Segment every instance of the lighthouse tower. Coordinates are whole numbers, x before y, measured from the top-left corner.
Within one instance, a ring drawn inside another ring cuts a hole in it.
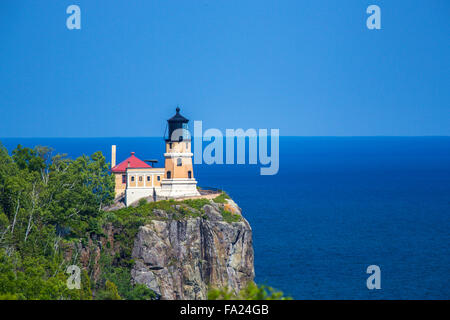
[[[161,182],[161,189],[159,193],[160,196],[175,198],[187,196],[193,196],[200,195],[196,187],[197,183],[194,177],[191,147],[191,138],[188,129],[188,125],[189,120],[184,117],[180,114],[180,108],[177,106],[175,115],[168,120],[168,135],[165,139],[165,175]]]

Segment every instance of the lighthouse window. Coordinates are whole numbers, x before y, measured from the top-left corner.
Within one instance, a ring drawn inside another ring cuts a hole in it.
[[[188,178],[191,179],[192,177],[192,172],[190,171],[188,171]]]
[[[182,160],[183,159],[179,158],[177,160],[177,166],[182,166]]]

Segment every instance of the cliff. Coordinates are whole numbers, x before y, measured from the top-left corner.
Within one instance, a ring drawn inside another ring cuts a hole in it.
[[[235,291],[239,290],[254,278],[252,231],[248,222],[242,217],[241,210],[232,200],[222,198],[221,201],[203,200],[198,207],[198,202],[188,200],[179,205],[174,206],[175,210],[154,209],[155,218],[145,225],[140,227],[135,239],[132,254],[134,265],[131,272],[132,279],[136,283],[143,284],[155,292],[160,299],[206,299],[208,287],[228,287]]]

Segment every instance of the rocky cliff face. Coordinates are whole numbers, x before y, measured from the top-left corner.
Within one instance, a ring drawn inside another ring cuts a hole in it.
[[[209,202],[201,208],[201,216],[191,216],[181,219],[175,218],[174,214],[160,209],[153,211],[161,219],[155,219],[140,228],[135,240],[132,254],[135,264],[132,270],[132,279],[137,283],[144,284],[151,289],[162,299],[206,299],[208,287],[228,287],[238,291],[254,278],[252,231],[248,222],[242,217],[240,208],[231,199],[227,199],[222,203]]]

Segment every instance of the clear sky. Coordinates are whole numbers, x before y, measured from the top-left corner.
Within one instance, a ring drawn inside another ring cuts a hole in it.
[[[96,137],[119,136],[161,136],[164,132],[166,119],[172,116],[177,104],[181,105],[183,115],[192,120],[203,120],[203,128],[279,128],[281,135],[315,136],[404,135],[450,135],[450,0],[413,1],[311,0],[306,1],[264,0],[157,0],[128,1],[60,0],[48,1],[0,0],[0,137]],[[75,3],[81,7],[81,30],[68,30],[66,26],[66,7]],[[366,7],[376,3],[381,9],[381,30],[368,30],[366,26]]]

